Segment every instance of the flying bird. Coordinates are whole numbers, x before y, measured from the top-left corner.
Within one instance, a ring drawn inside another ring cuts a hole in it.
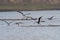
[[[22,11],[16,11],[20,13],[24,16],[27,16],[21,12]]]
[[[48,20],[52,20],[54,16],[53,16],[49,18],[48,19]]]
[[[16,11],[20,13],[25,17],[27,18],[25,19],[36,19],[31,17],[32,16],[27,16],[21,12],[20,11]]]
[[[6,22],[9,27],[11,23],[14,23],[12,22],[8,22],[4,20],[5,24]]]
[[[40,18],[39,16],[37,23],[40,24],[42,16]]]

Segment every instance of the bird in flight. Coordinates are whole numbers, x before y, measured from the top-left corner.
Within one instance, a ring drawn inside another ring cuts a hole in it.
[[[22,11],[16,11],[20,13],[24,16],[27,16],[21,12]]]
[[[52,20],[54,16],[53,16],[49,18],[48,19],[48,20]]]
[[[25,17],[27,18],[25,19],[37,19],[35,18],[30,17],[32,16],[27,16],[20,11],[16,11],[20,13]],[[29,12],[29,14],[30,14],[30,13]]]

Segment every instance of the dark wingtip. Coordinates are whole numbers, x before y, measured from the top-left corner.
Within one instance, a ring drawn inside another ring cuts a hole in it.
[[[19,12],[18,10],[17,12]]]
[[[23,13],[19,11],[18,11],[16,12]]]

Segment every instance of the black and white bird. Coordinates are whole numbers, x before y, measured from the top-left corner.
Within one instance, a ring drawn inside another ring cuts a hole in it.
[[[14,22],[9,22],[4,20],[1,21],[5,21],[3,22],[7,23],[7,24],[9,27],[11,23],[12,23]]]
[[[51,20],[52,20],[54,16],[51,17],[46,19]]]
[[[37,19],[30,16],[27,16],[21,12],[20,11],[16,11],[22,14],[22,16],[26,17],[26,19]]]
[[[39,16],[37,23],[40,24],[42,16],[40,18]]]
[[[35,25],[35,23],[40,24],[41,22],[45,22],[45,21],[40,19],[42,19],[42,15],[41,17],[37,18],[37,22],[34,22]]]
[[[24,16],[27,16],[21,12],[22,11],[16,11],[20,13]]]

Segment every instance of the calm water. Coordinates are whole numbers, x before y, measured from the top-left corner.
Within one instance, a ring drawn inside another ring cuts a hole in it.
[[[39,18],[38,17],[42,16],[46,18],[48,17],[55,16],[55,18],[60,18],[60,10],[48,10],[50,11],[46,10],[48,11],[20,11],[24,13],[24,14],[31,13],[29,16],[35,17]],[[22,16],[22,15],[15,11],[11,11],[9,12],[0,12],[0,18],[21,18]]]
[[[14,26],[10,27],[12,26],[7,27],[5,26],[6,27],[0,26],[0,40],[60,40],[60,27],[16,27],[18,26],[14,27],[16,26],[12,27]]]
[[[53,25],[51,24],[56,25],[60,25],[60,10],[48,10],[50,11],[46,10],[47,11],[20,11],[23,12],[25,14],[30,14],[26,16],[32,16],[33,18],[37,18],[41,16],[43,16],[42,19],[43,21],[47,21],[45,22],[41,22],[41,24],[46,25]],[[10,11],[12,12],[0,12],[0,19],[17,19],[20,18],[18,19],[24,18],[21,14],[15,11]],[[29,25],[34,25],[35,24],[36,25],[38,23],[34,23],[37,21],[23,21],[25,26],[26,25],[28,24]],[[51,16],[54,16],[53,20],[47,20],[47,18],[53,17]],[[6,24],[3,22],[2,22],[2,23]],[[0,22],[0,24],[1,24],[1,23]]]
[[[60,40],[60,27],[19,27],[15,25],[15,26],[0,26],[0,40]],[[60,21],[59,20],[60,20],[60,16],[59,15],[60,15],[60,10],[54,10],[54,11],[22,11],[25,15],[26,13],[32,13],[28,16],[37,17],[37,18],[41,16],[43,16],[43,20],[45,20],[46,22],[45,23],[41,23],[41,24],[60,24]],[[23,18],[23,16],[17,12],[0,12],[0,18]],[[46,18],[51,17],[51,16],[54,16],[54,20],[51,20],[49,21],[49,20],[47,20]],[[28,23],[26,21],[24,22],[25,23],[25,25],[32,24],[34,25],[33,23],[31,23],[31,21],[28,21]],[[0,23],[7,24],[3,22],[0,22]],[[47,21],[46,20],[47,20]],[[56,20],[56,21],[55,21]],[[33,22],[33,21],[32,21]]]

